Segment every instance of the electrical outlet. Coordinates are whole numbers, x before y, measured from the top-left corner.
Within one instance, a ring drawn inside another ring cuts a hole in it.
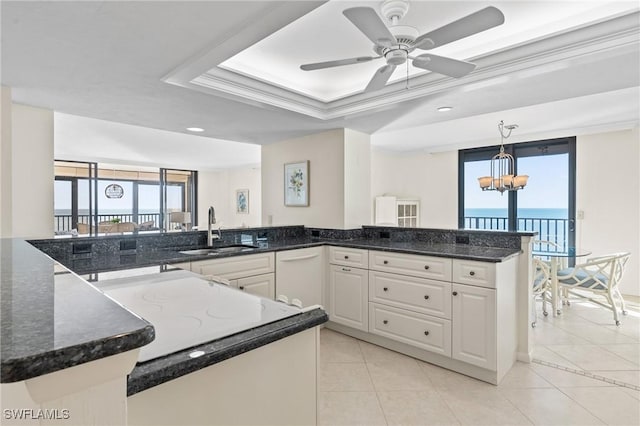
[[[469,236],[467,235],[457,235],[456,238],[456,244],[469,244]]]

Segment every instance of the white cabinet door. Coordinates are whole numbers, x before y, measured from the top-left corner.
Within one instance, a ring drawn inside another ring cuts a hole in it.
[[[453,283],[452,291],[452,358],[494,371],[497,369],[496,360],[496,290]]]
[[[276,252],[276,296],[284,295],[288,297],[289,301],[293,299],[299,299],[304,307],[323,303],[322,296],[324,277],[324,246]]]
[[[265,274],[234,280],[237,288],[248,293],[272,299],[275,297],[275,277],[273,273]]]
[[[368,270],[335,265],[331,265],[329,271],[330,275],[329,280],[329,320],[368,332]]]

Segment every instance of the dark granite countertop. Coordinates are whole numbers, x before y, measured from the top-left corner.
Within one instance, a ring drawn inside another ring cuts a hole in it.
[[[17,239],[0,239],[1,345],[0,351],[1,365],[0,381],[4,383],[24,380],[140,347],[154,340],[154,329],[149,323],[124,308],[35,248],[25,241]]]
[[[519,254],[521,250],[515,249],[478,246],[463,244],[448,244],[413,241],[404,242],[381,239],[375,240],[351,240],[335,242],[329,242],[330,245],[334,245],[371,250],[375,250],[441,257],[488,262],[501,262]]]
[[[316,308],[312,310],[220,339],[173,353],[164,357],[137,364],[129,376],[127,386],[127,395],[129,396],[152,387],[244,353],[289,336],[324,323],[329,320],[325,310]],[[203,354],[194,358],[190,354],[200,350]]]
[[[213,259],[303,248],[326,245],[385,251],[490,262],[502,262],[520,253],[520,249],[488,247],[463,244],[449,244],[414,241],[394,241],[387,239],[368,239],[338,240],[305,237],[301,238],[291,238],[265,242],[260,241],[256,243],[257,247],[240,252],[211,255],[201,255],[183,254],[179,251],[199,248],[195,246],[164,248],[159,250],[140,253],[133,252],[110,256],[79,256],[66,262],[66,266],[77,273],[84,274],[147,266]]]

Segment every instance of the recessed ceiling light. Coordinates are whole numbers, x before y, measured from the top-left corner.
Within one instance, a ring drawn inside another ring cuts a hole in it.
[[[196,127],[190,127],[185,129],[191,132],[203,132],[204,130],[204,129]]]
[[[437,111],[441,112],[445,112],[450,111],[454,108],[449,106],[448,106],[445,106],[437,108]]]

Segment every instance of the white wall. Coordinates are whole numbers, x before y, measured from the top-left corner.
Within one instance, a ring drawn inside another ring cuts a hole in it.
[[[253,167],[230,169],[226,171],[228,179],[227,184],[228,213],[227,224],[222,224],[226,227],[234,227],[261,226],[261,206],[262,202],[261,197],[261,167]],[[237,213],[236,198],[236,191],[240,189],[249,189],[249,214]]]
[[[53,134],[53,111],[13,103],[12,110],[12,193],[13,237],[28,238],[50,238],[53,234],[54,197]]]
[[[458,156],[457,151],[443,152],[430,154],[422,152],[398,153],[373,149],[371,157],[371,206],[376,197],[384,194],[393,195],[399,198],[420,199],[420,228],[436,228],[453,229],[457,228],[457,209],[458,179],[457,166]],[[374,211],[371,217],[372,224]]]
[[[638,129],[582,136],[577,137],[577,182],[576,186],[577,210],[584,211],[584,219],[577,221],[577,245],[592,250],[594,255],[601,255],[614,252],[629,251],[632,255],[620,287],[622,294],[640,295],[640,137]]]
[[[264,225],[303,225],[311,227],[319,227],[343,229],[355,228],[370,223],[371,214],[370,187],[370,136],[350,129],[337,129],[268,145],[262,147],[262,203],[263,207],[262,220]],[[284,205],[284,164],[308,160],[310,164],[309,193],[309,207],[288,207]]]
[[[262,146],[262,224],[267,225],[304,225],[312,227],[343,228],[344,222],[344,129],[338,129]],[[285,207],[284,202],[284,163],[310,160],[309,197],[311,204],[307,207]]]
[[[261,226],[261,167],[253,166],[217,171],[198,171],[198,215],[199,229],[203,230],[207,228],[208,212],[209,206],[213,206],[216,213],[217,224],[223,228],[254,227]],[[249,189],[249,214],[237,213],[235,201],[236,189]]]
[[[12,189],[11,185],[12,181],[12,160],[11,155],[12,149],[12,118],[11,89],[3,86],[0,89],[1,93],[0,114],[0,237],[10,237],[12,226]]]

